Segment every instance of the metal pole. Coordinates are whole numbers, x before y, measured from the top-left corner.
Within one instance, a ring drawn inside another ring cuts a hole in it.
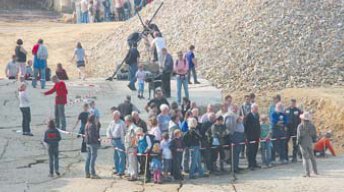
[[[237,179],[235,174],[234,161],[234,143],[231,143],[231,161],[232,171],[232,175],[233,179],[232,177],[232,182],[235,182]]]
[[[145,156],[145,167],[144,176],[143,189],[145,188],[146,180],[147,171],[148,163],[148,153],[146,153]]]

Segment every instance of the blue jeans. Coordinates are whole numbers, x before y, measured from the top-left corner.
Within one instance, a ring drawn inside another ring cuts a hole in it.
[[[35,88],[37,85],[37,79],[39,73],[40,75],[41,81],[40,79],[41,84],[41,88],[43,89],[45,88],[46,76],[46,69],[45,67],[43,68],[34,68],[34,78],[32,80],[32,86]]]
[[[139,94],[143,95],[144,91],[144,82],[139,82],[138,85],[138,94]]]
[[[58,104],[56,105],[55,106],[55,119],[56,127],[62,129],[62,130],[66,130],[66,122],[65,109],[65,105],[63,104]]]
[[[81,21],[83,23],[89,23],[89,18],[88,11],[84,12],[82,12],[82,16]]]
[[[135,75],[136,77],[136,73],[138,69],[138,68],[137,64],[130,64],[129,67],[129,77],[128,75],[129,79],[130,83],[129,82],[130,87],[134,88],[135,86],[136,79]]]
[[[190,172],[189,177],[191,178],[195,176],[196,172],[198,172],[199,177],[204,175],[203,167],[202,169],[201,161],[200,146],[191,146],[190,149],[191,155],[191,159]]]
[[[265,142],[261,142],[260,145],[261,154],[262,158],[262,162],[266,165],[270,165],[271,161],[271,147],[272,149],[271,141],[267,141]]]
[[[55,172],[59,172],[59,162],[58,151],[59,153],[58,145],[48,145],[49,161],[50,175],[51,173],[52,175],[55,168]]]
[[[185,97],[189,98],[188,83],[188,79],[187,75],[183,76],[177,75],[177,101],[180,105],[181,103],[181,92],[182,86],[184,87],[184,91]]]
[[[110,14],[111,16],[111,8],[109,7],[105,7],[104,10],[104,15],[105,21],[111,21]]]
[[[87,144],[87,156],[85,164],[85,171],[87,175],[92,175],[96,175],[95,168],[95,163],[97,156],[97,152],[99,148],[99,144]],[[91,168],[91,172],[90,171]]]
[[[190,168],[189,170],[190,158],[190,150],[187,148],[186,148],[183,153],[183,168],[184,172],[189,172]]]
[[[119,148],[124,151],[115,150],[114,151],[113,157],[115,168],[118,174],[122,174],[124,173],[126,161],[125,152],[124,153],[125,149],[122,141],[120,140],[122,139],[113,139],[111,140],[113,147]]]
[[[234,171],[237,171],[239,167],[239,158],[242,146],[243,145],[239,145],[237,144],[244,141],[244,133],[236,132],[234,132],[231,139],[233,144],[235,144],[235,146],[233,148],[233,156],[232,158],[234,162],[233,161],[234,167]]]
[[[272,137],[278,139],[274,141],[273,140],[273,145],[274,151],[278,153],[280,157],[280,161],[282,162],[282,161],[287,159],[287,153],[286,149],[287,149],[286,145],[287,145],[286,139],[279,139],[282,137],[286,137],[287,135],[286,131],[285,131],[278,129],[272,129]]]

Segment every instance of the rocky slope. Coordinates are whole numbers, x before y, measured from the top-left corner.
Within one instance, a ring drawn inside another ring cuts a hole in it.
[[[344,14],[344,0],[319,1],[311,0],[248,0],[244,1],[224,0],[205,1],[201,0],[175,0],[166,2],[155,20],[166,38],[170,52],[174,54],[179,50],[186,50],[190,44],[195,44],[197,51],[197,55],[200,62],[200,74],[210,80],[217,86],[229,90],[256,91],[269,89],[281,89],[287,87],[314,87],[330,85],[344,85],[344,24],[343,20]],[[141,29],[141,25],[136,17],[118,27],[111,35],[98,40],[92,51],[91,59],[95,65],[101,65],[103,70],[93,70],[95,74],[102,76],[110,75],[115,64],[121,61],[127,51],[126,38],[131,32]],[[159,5],[160,1],[158,0],[145,9],[142,14],[144,18],[150,18],[154,11]],[[144,47],[142,42],[139,48],[143,51]]]

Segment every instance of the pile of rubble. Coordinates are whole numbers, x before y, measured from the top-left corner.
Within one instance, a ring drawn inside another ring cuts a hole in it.
[[[195,44],[196,52],[200,65],[199,73],[218,87],[233,91],[260,91],[268,89],[277,90],[289,87],[314,87],[332,85],[344,85],[344,14],[342,0],[321,1],[307,0],[290,1],[282,0],[253,0],[239,1],[217,0],[208,1],[200,0],[175,0],[166,2],[154,21],[159,27],[167,41],[169,51],[175,56],[177,51],[181,50],[186,51],[190,44]],[[92,65],[97,66],[92,72],[100,76],[110,75],[116,64],[122,60],[128,50],[126,41],[128,34],[143,29],[138,19],[135,17],[119,26],[110,36],[104,37],[98,41],[91,51]],[[160,0],[157,0],[142,11],[142,17],[149,19],[160,4]],[[145,48],[143,41],[139,47],[143,54]]]

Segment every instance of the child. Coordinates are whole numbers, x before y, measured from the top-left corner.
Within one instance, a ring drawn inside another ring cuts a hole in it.
[[[137,78],[138,82],[138,98],[143,99],[144,99],[143,95],[144,89],[145,73],[143,66],[144,65],[140,65],[139,68],[139,69],[136,73],[135,77]]]
[[[159,143],[155,143],[153,146],[152,151],[152,160],[150,166],[151,166],[151,170],[153,173],[153,179],[155,184],[161,184],[161,164],[160,149],[160,145]]]
[[[211,152],[212,150],[212,166],[210,171],[213,172],[213,171],[217,171],[216,164],[217,158],[218,160],[218,155],[220,155],[220,167],[221,171],[224,171],[224,161],[225,155],[222,146],[224,143],[224,139],[226,132],[226,128],[224,124],[224,120],[223,116],[218,116],[215,122],[211,127],[206,133],[207,137],[208,135],[209,143],[210,143],[212,147]]]
[[[48,123],[48,128],[45,133],[44,138],[44,142],[47,143],[48,147],[49,159],[49,164],[50,172],[49,177],[53,177],[53,170],[55,167],[55,172],[57,176],[60,176],[59,169],[59,159],[58,154],[59,150],[58,148],[61,137],[60,132],[56,129],[55,124],[53,120],[50,120]]]
[[[183,155],[184,148],[184,144],[182,136],[182,133],[180,129],[176,129],[174,132],[174,138],[171,142],[170,144],[170,148],[172,152],[173,160],[173,164],[172,171],[173,169],[173,174],[172,174],[175,180],[183,180],[183,177],[181,171],[181,166]]]
[[[61,80],[67,80],[69,79],[65,69],[64,70],[61,63],[58,63],[57,66],[56,72],[56,76]]]
[[[169,174],[170,172],[171,174],[172,160],[172,153],[170,147],[170,141],[168,132],[166,132],[162,134],[163,139],[160,143],[160,147],[162,151],[162,156],[163,170],[163,174],[165,178],[168,178]]]
[[[146,176],[146,181],[149,182],[151,177],[150,171],[149,170],[149,158],[146,156],[150,151],[152,147],[152,142],[149,136],[150,135],[144,134],[142,128],[137,128],[136,133],[138,140],[137,150],[140,155],[138,158],[140,163],[140,167],[141,171],[146,173],[145,178]],[[146,162],[147,160],[148,162]]]
[[[89,106],[86,102],[83,106],[83,112],[80,113],[78,117],[78,119],[74,127],[74,129],[76,128],[80,121],[80,126],[79,131],[77,137],[78,138],[85,134],[85,128],[87,121],[88,118],[90,113],[88,112],[89,108]],[[86,152],[86,144],[83,139],[81,147],[81,152]]]
[[[320,153],[320,157],[325,157],[326,150],[329,149],[332,155],[335,156],[337,156],[336,155],[330,140],[331,136],[331,133],[329,132],[327,132],[324,137],[323,137],[318,141],[314,144],[314,155],[317,155],[317,153]]]
[[[265,140],[265,142],[261,142],[260,147],[262,157],[262,161],[267,167],[271,167],[271,158],[272,144],[270,140],[271,136],[271,132],[269,123],[267,115],[262,115],[261,118],[261,130],[260,139]]]
[[[32,80],[33,76],[33,72],[32,65],[32,63],[33,65],[32,60],[29,60],[27,63],[26,69],[25,80]]]
[[[30,124],[31,120],[30,103],[26,90],[27,87],[25,83],[22,83],[18,90],[19,92],[19,100],[20,104],[19,104],[21,112],[22,112],[23,119],[22,122],[22,134],[28,136],[33,136],[32,132],[31,134]]]

